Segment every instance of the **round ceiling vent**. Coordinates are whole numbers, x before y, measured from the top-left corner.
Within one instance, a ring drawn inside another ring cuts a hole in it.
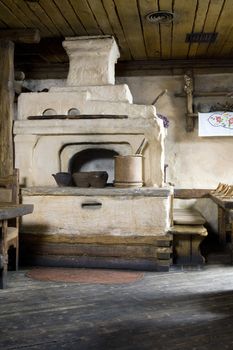
[[[172,22],[174,18],[174,14],[172,12],[166,11],[154,11],[156,12],[152,12],[147,15],[146,14],[146,18],[149,22],[153,23],[164,24],[170,23]]]

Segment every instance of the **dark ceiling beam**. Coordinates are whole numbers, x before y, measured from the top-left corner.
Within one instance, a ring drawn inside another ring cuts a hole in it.
[[[144,60],[128,62],[118,62],[116,66],[116,74],[120,76],[135,75],[148,75],[148,73],[152,75],[156,75],[164,72],[169,71],[173,74],[183,74],[183,71],[190,69],[206,70],[207,69],[212,71],[218,69],[222,71],[226,68],[233,69],[233,59],[191,59],[187,60],[181,59],[179,60]]]
[[[0,40],[7,40],[12,41],[15,43],[27,43],[25,44],[39,43],[40,41],[40,34],[39,30],[35,29],[1,29],[0,32]]]
[[[198,60],[183,60],[145,61],[128,61],[123,62],[119,61],[116,65],[116,76],[128,76],[159,75],[179,75],[184,74],[185,70],[192,69],[194,73],[202,74],[221,73],[228,73],[233,72],[233,60],[227,59],[217,60],[219,59],[200,59]],[[63,79],[67,78],[69,63],[40,64],[42,63],[27,64],[26,56],[24,62],[17,63],[17,56],[16,58],[16,69],[24,71],[27,79]],[[29,58],[27,62],[31,62]]]

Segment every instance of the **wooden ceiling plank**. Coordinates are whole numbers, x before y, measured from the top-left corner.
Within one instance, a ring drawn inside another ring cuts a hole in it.
[[[56,27],[59,28],[59,29],[63,36],[72,36],[75,34],[73,30],[67,22],[58,8],[52,0],[51,1],[45,0],[40,0],[40,4],[41,6],[50,18]]]
[[[226,0],[225,2],[220,16],[215,30],[218,34],[216,42],[214,44],[210,44],[207,51],[207,56],[209,57],[224,56],[229,53],[229,51],[231,48],[233,43],[232,32],[233,28],[232,15],[232,7],[233,5],[232,0]]]
[[[65,52],[61,55],[62,54],[57,54],[59,53],[55,51],[57,50],[52,50],[51,48],[47,51],[46,52],[46,56],[43,52],[44,57],[45,55],[47,59],[50,63],[61,63],[63,64],[64,62],[68,62],[68,57]]]
[[[0,20],[0,29],[4,29],[7,28],[7,25],[3,22]]]
[[[115,0],[115,3],[120,20],[131,52],[133,59],[141,59],[146,56],[146,52],[144,43],[144,39],[142,31],[141,22],[139,12],[137,5],[137,0],[131,0],[129,3],[128,1],[126,6],[125,0]]]
[[[88,34],[89,35],[100,35],[103,33],[102,32],[94,17],[92,12],[86,0],[78,0],[80,1],[74,0],[69,0],[83,26]]]
[[[229,34],[228,37],[224,43],[220,50],[215,56],[224,57],[233,57],[233,29],[232,29]]]
[[[107,14],[110,23],[113,30],[113,33],[118,43],[121,55],[121,59],[124,60],[130,60],[131,56],[129,48],[122,28],[119,19],[115,10],[115,5],[113,1],[114,0],[101,0],[103,1],[103,5]]]
[[[210,1],[211,0],[199,0],[198,2],[195,19],[193,30],[193,32],[202,32],[203,30]],[[197,51],[199,44],[197,43],[191,43],[189,47],[189,50],[188,57],[192,58],[196,56]]]
[[[160,25],[151,23],[146,19],[146,15],[152,12],[157,11],[158,11],[158,7],[157,0],[139,0],[139,9],[142,23],[144,39],[145,41],[145,46],[148,59],[149,58],[160,58],[161,53],[160,44],[160,35],[159,26]]]
[[[30,65],[32,56],[38,55],[46,57],[44,58],[51,63],[61,63],[68,62],[68,57],[62,45],[62,38],[58,38],[52,37],[54,38],[42,38],[39,44],[25,45],[24,44],[16,45],[15,50],[15,54],[17,59],[21,57],[20,56],[24,55],[28,57],[24,59],[26,64],[27,61]]]
[[[73,29],[74,33],[79,36],[87,35],[87,33],[85,29],[77,16],[70,2],[66,0],[54,0],[55,3],[60,10],[72,29]]]
[[[44,40],[43,42],[42,40],[42,50],[41,50],[44,54],[46,51],[46,56],[50,63],[57,63],[61,62],[61,63],[70,61],[69,60],[68,57],[62,45],[62,40],[60,41],[59,39],[56,43],[54,39],[49,39],[49,42]]]
[[[216,1],[210,1],[209,7],[206,18],[205,23],[203,30],[205,32],[214,32],[216,26],[225,0],[220,0]],[[200,43],[196,52],[196,57],[199,58],[205,57],[206,53],[208,49],[208,44],[206,43]]]
[[[170,24],[160,24],[160,28],[161,48],[161,57],[164,59],[170,59],[171,57],[172,43],[172,39],[173,23],[168,23]],[[159,3],[159,11],[164,10],[168,11],[173,12],[173,1],[171,0],[160,0]]]
[[[25,22],[28,28],[36,28],[40,30],[40,33],[42,37],[51,36],[51,32],[49,31],[47,27],[45,27],[43,23],[37,18],[28,6],[27,3],[21,0],[13,0],[13,4],[11,4],[11,7],[14,3],[14,7],[11,8],[18,13],[22,19],[24,21],[25,21],[25,17],[27,18],[27,22]],[[22,18],[22,14],[23,12],[24,16]],[[12,2],[12,0],[9,0],[10,1]]]
[[[192,32],[194,20],[194,15],[196,10],[197,0],[188,1],[186,0],[176,0],[174,3],[174,7],[175,19],[173,23],[173,30],[172,53],[172,58],[185,58],[188,56],[189,44],[185,42],[186,38],[186,34]]]
[[[16,43],[25,43],[29,44],[34,43],[38,43],[40,40],[40,35],[39,30],[35,29],[4,29],[0,31],[0,39],[8,40],[13,41]]]
[[[2,4],[3,3],[10,8],[12,12],[16,17],[20,18],[20,21],[24,23],[25,26],[30,28],[32,27],[32,23],[29,18],[29,17],[25,15],[23,11],[18,7],[14,0],[1,0]]]
[[[111,26],[102,3],[98,0],[88,0],[89,7],[90,7],[97,22],[101,30],[104,35],[112,35],[113,33]]]
[[[0,18],[8,27],[13,28],[24,28],[26,27],[24,23],[16,17],[14,13],[2,2],[0,0]]]
[[[41,7],[39,3],[35,2],[29,2],[28,5],[31,10],[34,14],[48,29],[51,33],[52,34],[56,36],[60,36],[61,33],[59,31],[42,7]]]
[[[62,61],[59,58],[59,57],[51,53],[51,51],[46,48],[46,50],[44,50],[40,47],[41,48],[37,50],[36,51],[34,47],[31,51],[29,50],[22,50],[21,48],[16,50],[15,56],[18,62],[19,60],[20,62],[21,57],[25,57],[23,58],[25,62],[30,62],[30,65],[32,61],[35,60],[34,57],[39,57],[44,59],[42,60],[50,64],[53,63],[60,63],[61,65]]]

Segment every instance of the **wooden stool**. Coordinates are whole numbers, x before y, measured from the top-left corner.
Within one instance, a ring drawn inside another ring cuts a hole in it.
[[[171,232],[173,235],[173,260],[174,264],[179,265],[202,265],[205,261],[204,257],[201,254],[200,249],[200,245],[203,240],[208,234],[207,229],[202,225],[205,223],[205,219],[201,215],[199,212],[193,209],[174,209],[174,225],[171,230]]]

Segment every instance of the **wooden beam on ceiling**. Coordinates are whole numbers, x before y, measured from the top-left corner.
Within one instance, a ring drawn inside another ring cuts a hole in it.
[[[150,76],[163,75],[183,75],[186,70],[189,69],[193,70],[193,74],[202,74],[225,73],[233,73],[233,60],[229,59],[222,60],[208,59],[193,60],[156,60],[140,61],[119,61],[116,65],[116,76],[145,76],[152,75]],[[26,63],[31,61],[25,58],[25,61],[17,64],[17,59],[16,62],[16,69],[24,71],[27,79],[66,79],[69,67],[69,63],[61,63],[37,64],[35,61],[34,64]]]
[[[35,29],[1,29],[0,32],[0,40],[8,40],[12,41],[16,43],[25,43],[30,44],[35,43],[39,43],[40,39],[40,35],[39,30]]]
[[[119,61],[116,66],[116,74],[120,76],[133,75],[148,75],[148,73],[152,75],[156,75],[158,71],[168,70],[172,70],[172,71],[176,70],[199,69],[206,69],[210,71],[214,69],[218,69],[224,73],[224,69],[228,68],[233,69],[233,59],[221,59],[223,60],[215,59],[179,59],[175,60],[169,59],[171,60],[146,60],[130,61],[132,62],[127,61],[123,62],[124,61]]]

